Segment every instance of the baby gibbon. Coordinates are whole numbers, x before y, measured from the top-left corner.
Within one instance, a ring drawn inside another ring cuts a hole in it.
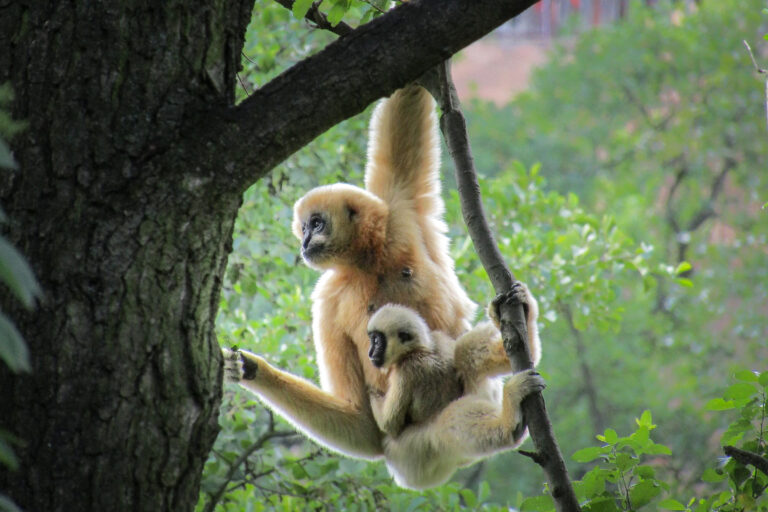
[[[469,330],[475,307],[459,283],[450,257],[439,182],[439,144],[434,104],[428,93],[417,85],[401,89],[377,106],[371,120],[365,189],[346,184],[325,185],[311,190],[295,204],[292,230],[301,242],[301,254],[307,264],[323,272],[312,294],[313,333],[322,388],[273,367],[261,358],[247,352],[225,353],[231,377],[237,378],[242,363],[246,376],[240,381],[309,437],[330,448],[353,457],[374,459],[383,455],[382,435],[371,410],[370,397],[386,393],[386,375],[370,363],[366,328],[370,315],[385,303],[399,303],[414,308],[431,329],[439,330],[454,338]],[[511,366],[500,343],[493,364],[507,369]],[[537,344],[534,318],[529,318],[530,342]]]
[[[386,434],[384,445],[386,465],[399,486],[415,489],[423,489],[439,485],[447,481],[457,468],[471,464],[496,452],[513,449],[521,444],[527,433],[520,406],[525,397],[544,388],[544,381],[534,370],[527,370],[512,376],[504,385],[502,394],[498,393],[499,381],[487,373],[486,348],[498,343],[501,337],[497,327],[490,323],[482,323],[455,341],[437,331],[430,332],[425,322],[411,309],[396,305],[385,305],[369,320],[370,358],[374,366],[381,367],[388,377],[388,388],[381,401],[372,401],[374,415],[379,426]],[[454,347],[457,355],[461,353],[462,357],[454,359]]]

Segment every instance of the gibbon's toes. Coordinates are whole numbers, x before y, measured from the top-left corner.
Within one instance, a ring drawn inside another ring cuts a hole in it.
[[[514,281],[510,290],[506,292],[497,295],[491,303],[492,314],[491,316],[498,322],[500,318],[500,313],[499,308],[501,304],[507,304],[511,305],[522,304],[527,318],[528,314],[529,302],[526,286],[521,281]]]
[[[523,396],[527,396],[534,393],[543,391],[546,387],[546,383],[539,373],[532,369],[524,370],[524,379],[522,383]]]
[[[507,382],[506,387],[514,389],[515,393],[519,396],[521,400],[532,394],[543,391],[546,387],[546,383],[539,373],[532,369],[528,369],[513,375]]]
[[[227,381],[236,383],[241,381],[244,376],[244,364],[240,353],[238,349],[232,350],[222,348],[222,353],[224,364],[224,379]]]

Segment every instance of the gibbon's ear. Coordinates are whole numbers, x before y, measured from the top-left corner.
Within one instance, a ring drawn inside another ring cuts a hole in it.
[[[355,219],[358,215],[358,209],[356,208],[352,205],[348,203],[345,206],[345,207],[349,220],[354,221]]]

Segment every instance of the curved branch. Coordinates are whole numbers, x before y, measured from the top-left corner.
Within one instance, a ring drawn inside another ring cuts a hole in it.
[[[298,63],[256,91],[236,107],[223,105],[200,113],[188,121],[184,147],[176,148],[169,157],[181,162],[196,176],[193,184],[205,183],[219,192],[239,192],[251,185],[283,160],[332,126],[363,111],[370,103],[404,85],[532,5],[536,0],[414,0],[404,3],[328,45],[324,50]]]
[[[514,281],[514,277],[506,265],[495,241],[484,214],[480,192],[466,129],[466,124],[451,77],[449,64],[446,60],[437,70],[439,78],[436,86],[433,73],[424,77],[420,81],[435,94],[442,110],[440,125],[454,163],[462,211],[471,239],[497,293],[508,292]],[[546,473],[556,508],[560,512],[571,512],[580,510],[565,464],[554,436],[541,393],[537,393],[525,399],[522,404],[523,413],[531,436],[537,451],[535,457],[529,452],[524,453],[540,465]],[[533,367],[526,341],[527,337],[525,316],[522,304],[513,305],[502,304],[500,308],[501,330],[505,348],[513,365],[518,371]]]
[[[737,448],[733,446],[725,446],[723,449],[724,453],[744,465],[752,465],[763,473],[768,476],[768,459],[755,453]]]

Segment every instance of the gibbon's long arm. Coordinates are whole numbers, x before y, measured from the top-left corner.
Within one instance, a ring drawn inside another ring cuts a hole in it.
[[[374,112],[370,125],[368,156],[365,177],[365,188],[391,205],[400,204],[404,201],[412,201],[418,214],[427,217],[440,216],[444,210],[440,194],[439,170],[440,146],[433,98],[423,87],[410,85],[396,91],[390,98],[379,103]]]
[[[399,436],[405,425],[408,411],[412,403],[413,388],[412,390],[409,382],[398,379],[393,379],[394,382],[390,381],[390,385],[387,391],[382,409],[382,417],[380,421],[380,428],[387,434],[393,437]]]
[[[302,433],[326,447],[353,457],[373,460],[383,455],[382,435],[369,408],[355,406],[350,402],[338,398],[322,390],[310,382],[273,367],[262,358],[246,351],[241,350],[237,352],[244,358],[245,374],[239,384],[256,392],[260,398],[298,429]]]

